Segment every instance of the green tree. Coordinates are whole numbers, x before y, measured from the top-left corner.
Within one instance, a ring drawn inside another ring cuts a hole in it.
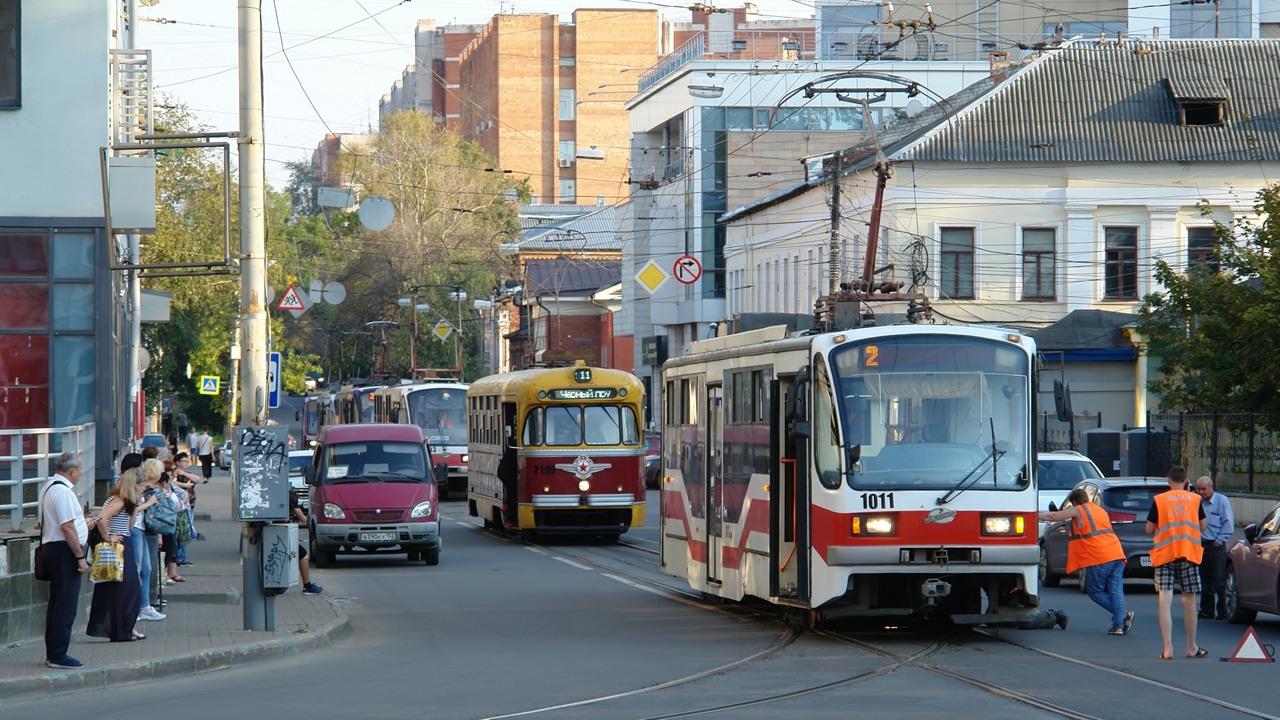
[[[1150,355],[1159,359],[1159,373],[1148,387],[1161,397],[1160,407],[1165,410],[1245,412],[1264,414],[1267,426],[1280,428],[1280,367],[1274,360],[1280,356],[1280,184],[1260,190],[1253,206],[1259,220],[1239,218],[1229,226],[1217,223],[1218,245],[1215,256],[1220,263],[1220,272],[1199,265],[1184,273],[1175,272],[1165,260],[1156,260],[1155,278],[1164,288],[1145,297],[1138,326],[1148,338]]]

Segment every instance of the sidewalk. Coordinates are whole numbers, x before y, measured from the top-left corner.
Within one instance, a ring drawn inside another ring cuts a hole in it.
[[[188,546],[188,560],[195,565],[178,570],[187,582],[164,586],[164,621],[139,621],[136,628],[148,636],[140,642],[114,643],[84,635],[91,593],[87,593],[77,614],[69,654],[85,663],[84,669],[64,670],[46,668],[43,637],[0,648],[0,698],[11,699],[32,694],[62,693],[237,666],[326,646],[349,633],[350,626],[344,611],[327,595],[303,596],[299,585],[274,598],[275,622],[274,632],[245,630],[241,598],[242,578],[239,551],[240,523],[232,520],[230,472],[216,469],[211,480],[198,488],[196,530],[203,536]]]

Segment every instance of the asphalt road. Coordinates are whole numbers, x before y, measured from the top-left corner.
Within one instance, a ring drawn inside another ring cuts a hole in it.
[[[1095,718],[1270,717],[1276,704],[1269,688],[1277,666],[1218,662],[1236,647],[1245,629],[1220,622],[1201,623],[1201,642],[1214,659],[1160,662],[1154,595],[1146,581],[1129,582],[1130,606],[1139,614],[1131,636],[1107,637],[1107,615],[1072,587],[1045,590],[1045,605],[1070,612],[1069,630],[934,633],[864,629],[845,638],[808,632],[793,636],[783,623],[662,593],[645,581],[682,585],[657,571],[655,555],[639,550],[657,541],[653,524],[624,536],[624,546],[566,541],[527,546],[482,530],[460,502],[446,503],[445,545],[440,566],[430,567],[398,557],[341,557],[336,568],[315,571],[315,579],[350,615],[353,633],[329,649],[240,669],[4,705],[3,717],[32,717],[39,713],[125,717],[126,713],[173,714],[188,720],[287,714],[311,718],[417,718],[463,720],[509,716],[567,719],[684,717],[693,710],[720,709],[700,716],[743,719],[790,717],[846,719],[855,713],[884,717]],[[1280,643],[1280,619],[1266,616],[1255,625],[1267,643]],[[656,493],[651,491],[650,514],[656,509]]]

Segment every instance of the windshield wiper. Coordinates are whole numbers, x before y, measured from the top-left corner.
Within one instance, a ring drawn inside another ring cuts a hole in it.
[[[994,421],[991,417],[991,426],[992,444],[988,453],[950,490],[936,500],[936,504],[944,505],[978,482],[982,475],[976,475],[990,459],[992,466],[993,479],[997,478],[998,459],[1007,453],[1007,449],[999,449],[994,428]]]

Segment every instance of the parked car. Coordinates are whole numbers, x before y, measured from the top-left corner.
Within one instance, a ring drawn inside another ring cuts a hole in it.
[[[229,469],[234,461],[233,446],[233,440],[227,440],[214,447],[214,460],[216,465],[222,469]]]
[[[1038,491],[1039,511],[1048,511],[1051,504],[1060,508],[1073,487],[1086,480],[1100,479],[1104,476],[1090,458],[1080,453],[1073,451],[1041,452],[1037,456],[1036,480]],[[1047,523],[1041,522],[1039,526],[1040,535],[1044,533]]]
[[[447,482],[447,463],[435,463],[422,430],[415,424],[379,423],[333,424],[321,429],[312,463],[305,470],[305,483],[310,486],[309,553],[315,567],[330,566],[338,553],[405,552],[410,560],[422,559],[427,565],[438,565],[441,547],[437,484]]]
[[[661,436],[657,434],[645,434],[644,439],[645,483],[648,488],[659,488],[662,462],[662,445]]]
[[[167,441],[164,435],[156,433],[152,433],[143,435],[138,444],[138,453],[148,447],[158,447],[160,451],[159,459],[163,459],[169,455],[169,449]]]
[[[1169,490],[1168,479],[1157,477],[1114,477],[1085,480],[1077,485],[1084,489],[1093,503],[1098,505],[1107,512],[1114,531],[1120,540],[1126,556],[1125,577],[1154,577],[1150,556],[1152,537],[1145,532],[1146,519],[1156,495]],[[1049,523],[1040,540],[1040,557],[1039,578],[1042,585],[1056,588],[1066,574],[1067,552],[1071,520]]]
[[[1259,523],[1249,525],[1244,528],[1244,538],[1231,546],[1227,553],[1226,616],[1231,623],[1248,624],[1254,621],[1258,612],[1280,614],[1280,503]]]
[[[309,513],[309,491],[305,479],[305,470],[312,463],[313,451],[309,450],[295,450],[288,453],[289,470],[289,479],[291,492],[298,493],[299,497],[299,504],[303,511]]]

